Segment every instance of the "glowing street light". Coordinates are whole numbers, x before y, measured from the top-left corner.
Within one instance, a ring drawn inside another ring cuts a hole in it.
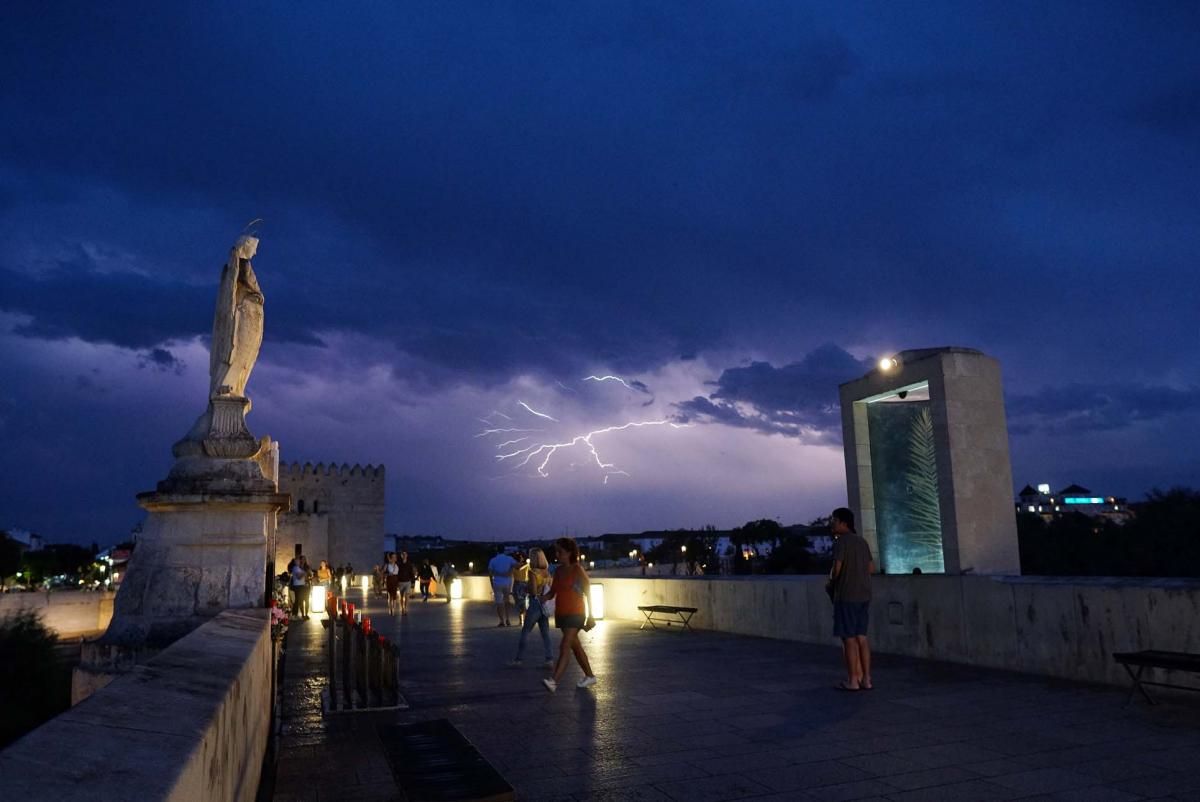
[[[684,546],[681,546],[681,553],[685,553],[687,552],[687,548],[685,544]]]

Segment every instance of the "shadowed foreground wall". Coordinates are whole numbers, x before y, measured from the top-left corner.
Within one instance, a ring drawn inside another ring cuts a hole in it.
[[[1112,651],[1148,649],[1200,652],[1200,580],[887,575],[873,577],[870,634],[874,651],[1086,681],[1125,685],[1129,680],[1123,669],[1111,660]],[[604,585],[607,617],[643,621],[638,605],[665,604],[700,608],[691,623],[695,628],[832,645],[832,605],[824,591],[823,576],[720,578],[630,578],[595,575],[592,580]],[[491,599],[487,577],[464,577],[464,598]]]
[[[255,798],[269,735],[272,652],[268,609],[225,611],[148,661],[0,752],[0,768],[5,798],[71,800],[98,802],[105,800],[241,801]]]

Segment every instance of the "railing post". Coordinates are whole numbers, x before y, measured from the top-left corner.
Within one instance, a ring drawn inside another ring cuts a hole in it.
[[[336,709],[338,705],[337,694],[337,688],[336,631],[338,619],[334,612],[330,611],[327,623],[327,639],[328,691],[331,708]]]
[[[367,672],[368,668],[367,653],[367,638],[362,625],[358,623],[355,627],[356,671],[355,676],[358,695],[362,708],[369,707],[370,703],[367,685]]]
[[[349,622],[348,617],[343,617],[341,621],[342,647],[342,676],[344,708],[348,710],[353,710],[353,673],[354,663],[353,659],[352,638],[353,627]]]

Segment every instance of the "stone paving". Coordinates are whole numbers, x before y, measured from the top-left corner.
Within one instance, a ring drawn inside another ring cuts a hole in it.
[[[1151,799],[1200,800],[1200,708],[1187,699],[1152,708],[1137,702],[1127,706],[1125,691],[878,654],[873,692],[845,693],[832,688],[840,677],[837,648],[708,632],[639,631],[637,621],[604,621],[583,639],[600,684],[577,691],[578,668],[572,668],[554,696],[543,688],[539,637],[531,632],[523,668],[509,668],[519,629],[496,627],[495,613],[485,602],[415,602],[409,617],[389,619],[376,601],[370,611],[375,627],[402,644],[409,656],[402,678],[409,711],[321,717],[319,703],[322,628],[316,619],[295,624],[289,638],[276,801],[403,799],[384,760],[376,724],[448,718],[516,789],[518,799],[559,801],[676,800],[691,802],[726,800],[1118,800]]]

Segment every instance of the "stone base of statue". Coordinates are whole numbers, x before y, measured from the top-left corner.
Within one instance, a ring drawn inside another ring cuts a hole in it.
[[[73,704],[226,609],[265,607],[269,599],[277,514],[290,506],[290,496],[278,493],[277,474],[278,446],[266,437],[256,441],[244,426],[245,399],[215,399],[201,421],[208,421],[204,437],[196,441],[191,435],[176,446],[177,459],[167,478],[159,482],[156,490],[137,495],[138,503],[148,514],[127,571],[115,599],[112,621],[103,637],[85,644],[81,663],[73,679]],[[222,456],[205,454],[211,448]]]

